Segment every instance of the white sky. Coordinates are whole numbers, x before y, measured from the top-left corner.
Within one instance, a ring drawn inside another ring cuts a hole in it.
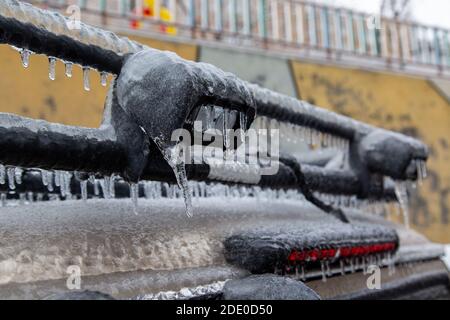
[[[413,19],[418,22],[435,26],[450,28],[450,0],[412,0],[412,9]],[[316,1],[333,5],[349,7],[358,10],[373,13],[379,12],[381,0],[316,0]]]

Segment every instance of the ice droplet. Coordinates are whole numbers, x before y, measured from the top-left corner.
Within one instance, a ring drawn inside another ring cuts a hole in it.
[[[54,81],[56,78],[56,58],[54,57],[49,57],[49,76],[50,80]]]
[[[15,182],[15,168],[13,167],[8,167],[7,169],[8,185],[10,190],[14,190],[16,189]]]
[[[20,193],[19,196],[19,204],[21,205],[25,205],[26,201],[26,194],[24,193]]]
[[[109,194],[111,198],[115,198],[116,196],[115,187],[115,183],[116,177],[113,173],[113,175],[111,175],[109,185],[110,191],[109,189]]]
[[[26,49],[22,49],[20,52],[21,57],[21,61],[24,68],[28,68],[29,66],[29,61],[31,53],[30,51]]]
[[[183,198],[184,198],[186,215],[189,217],[193,217],[192,200],[192,193],[188,181],[186,171],[184,157],[182,150],[178,144],[176,146],[167,150],[164,150],[163,154],[166,160],[171,167],[173,171],[177,181],[177,183],[182,192]]]
[[[406,185],[406,183],[402,181],[396,181],[395,186],[395,193],[402,212],[404,221],[405,228],[409,228],[410,225],[409,220],[409,204],[408,195]]]
[[[320,264],[321,264],[321,268],[322,280],[323,282],[327,282],[327,277],[325,268],[325,264],[324,261],[321,261]]]
[[[426,161],[422,161],[420,162],[421,166],[422,178],[425,179],[426,179],[428,175],[427,170]]]
[[[62,181],[61,175],[61,171],[55,171],[55,186],[57,187],[61,187],[61,179]]]
[[[138,215],[138,207],[139,189],[139,184],[137,183],[131,183],[129,184],[130,188],[130,197],[132,201],[134,214],[137,215]]]
[[[240,115],[240,120],[241,138],[241,142],[245,142],[246,131],[247,127],[247,115],[245,113],[241,112]]]
[[[20,185],[22,184],[22,180],[23,170],[20,168],[16,168],[15,173],[15,180],[16,184]]]
[[[46,172],[47,176],[48,183],[47,188],[49,192],[53,192],[54,190],[53,175],[52,171],[48,171]]]
[[[342,260],[339,261],[340,267],[340,269],[341,275],[345,275],[345,268],[344,261]]]
[[[66,62],[65,65],[65,74],[68,78],[72,78],[73,74],[73,63],[69,62]]]
[[[423,184],[423,180],[427,178],[427,173],[426,162],[422,160],[416,160],[417,172],[417,178],[420,186],[421,185]]]
[[[48,186],[49,182],[48,181],[48,172],[45,170],[41,170],[41,173],[42,183],[44,186]]]
[[[192,199],[190,189],[188,182],[186,173],[185,164],[183,163],[178,163],[175,168],[175,172],[174,172],[176,176],[177,182],[182,191],[185,204],[186,214],[189,218],[193,216],[192,203]]]
[[[205,126],[206,130],[210,130],[215,128],[215,115],[216,117],[215,107],[213,106],[207,106],[206,109],[206,122]]]
[[[32,192],[27,192],[26,197],[27,197],[27,201],[30,203],[34,202],[34,193]]]
[[[108,74],[107,72],[101,72],[100,75],[101,80],[101,84],[104,88],[105,87],[107,86]]]
[[[90,91],[90,68],[88,67],[83,67],[83,82],[84,90],[86,91]]]
[[[229,130],[230,124],[230,118],[231,114],[230,110],[226,110],[228,109],[224,110],[223,121],[223,139],[225,151],[224,156],[226,157],[231,147],[230,138],[230,134]]]
[[[0,184],[2,185],[6,183],[6,169],[4,165],[0,164]]]
[[[7,205],[7,194],[5,193],[1,193],[0,199],[1,197],[1,203],[2,207],[6,207]]]
[[[83,201],[87,201],[88,197],[87,187],[88,181],[86,180],[84,180],[80,182],[81,196]]]

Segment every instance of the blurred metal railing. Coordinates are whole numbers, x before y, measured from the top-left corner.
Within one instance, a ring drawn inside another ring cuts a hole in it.
[[[276,0],[153,0],[151,7],[146,6],[147,1],[113,0],[109,1],[95,0],[72,1],[56,0],[32,0],[31,3],[65,11],[69,3],[79,5],[84,18],[90,22],[122,30],[131,29],[140,29],[144,32],[163,32],[173,35],[186,36],[218,42],[235,43],[253,47],[258,46],[277,52],[297,52],[301,49],[308,50],[313,58],[315,51],[322,52],[329,58],[339,59],[344,55],[386,61],[389,65],[408,66],[413,65],[441,71],[450,68],[450,31],[446,29],[414,23],[393,20],[346,9],[310,3],[306,1]],[[175,28],[168,31],[166,27]]]

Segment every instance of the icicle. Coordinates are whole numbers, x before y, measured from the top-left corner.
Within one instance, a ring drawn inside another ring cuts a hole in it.
[[[94,188],[94,194],[97,198],[99,196],[100,192],[97,180],[94,180],[93,186]]]
[[[404,221],[404,225],[408,228],[409,228],[409,212],[408,195],[405,182],[400,181],[396,181],[395,186],[395,193],[402,212]]]
[[[426,179],[428,175],[427,170],[426,161],[420,161],[421,166],[422,178],[422,179]]]
[[[355,273],[355,269],[354,260],[355,259],[351,258],[349,260],[351,273]]]
[[[4,165],[0,164],[0,185],[4,185],[6,182],[6,169]]]
[[[423,183],[423,180],[426,179],[427,175],[426,162],[421,160],[416,160],[417,170],[417,175],[420,187]]]
[[[15,168],[13,167],[8,167],[7,169],[7,173],[9,188],[10,190],[14,190],[16,189],[15,182]]]
[[[325,261],[327,274],[329,277],[332,277],[333,274],[332,273],[329,261],[327,261],[329,260]]]
[[[66,77],[71,78],[72,78],[73,74],[73,63],[69,62],[65,62],[65,73]]]
[[[176,165],[175,173],[177,180],[178,184],[182,191],[185,203],[186,210],[186,214],[189,218],[193,216],[192,203],[191,193],[189,187],[184,163],[181,163]]]
[[[130,183],[130,197],[132,200],[134,213],[137,215],[138,215],[138,207],[139,189],[139,184],[137,183]]]
[[[19,185],[23,184],[22,183],[22,180],[23,170],[20,168],[16,168],[15,173],[15,183]]]
[[[114,174],[112,176],[111,174],[109,185],[109,190],[110,188],[109,192],[110,198],[114,198],[116,197],[115,186],[115,182],[116,178]]]
[[[19,196],[19,204],[21,205],[25,205],[26,201],[26,194],[24,193],[20,193]]]
[[[64,185],[64,192],[67,200],[68,199],[72,198],[71,186],[72,174],[73,173],[69,172],[65,171],[67,172],[63,172],[62,181]]]
[[[362,269],[364,276],[367,272],[366,265],[366,262],[365,257],[362,257]]]
[[[226,158],[231,148],[230,138],[229,133],[230,121],[231,111],[226,109],[224,110],[223,119],[223,140],[225,151],[224,155]]]
[[[306,279],[305,268],[303,264],[301,267],[301,277],[302,281],[306,281]]]
[[[66,176],[64,172],[60,172],[60,191],[61,197],[66,197],[67,193],[66,186]]]
[[[6,207],[7,205],[7,194],[5,193],[1,193],[1,197],[0,195],[2,207]]]
[[[55,186],[57,187],[61,187],[61,171],[55,171]]]
[[[47,177],[48,183],[47,188],[49,192],[53,192],[54,191],[54,187],[53,174],[51,171],[47,171],[47,175],[48,179]]]
[[[325,264],[324,261],[322,261],[320,262],[321,266],[322,280],[323,282],[327,282],[327,277],[325,268]]]
[[[88,181],[86,180],[84,180],[80,182],[81,196],[83,201],[87,201],[88,197],[87,187]]]
[[[104,198],[106,199],[110,199],[111,197],[111,192],[110,194],[111,188],[110,184],[111,182],[111,177],[107,176],[105,176],[103,180],[102,182],[101,180],[101,185]]]
[[[83,67],[83,80],[84,90],[86,91],[90,91],[90,77],[89,79],[90,73],[90,68],[88,67]]]
[[[34,196],[33,192],[27,192],[27,201],[30,203],[34,202]]]
[[[49,183],[48,180],[48,171],[44,170],[41,170],[41,174],[42,184],[47,187]]]
[[[214,129],[215,127],[215,119],[216,115],[215,108],[214,106],[207,106],[206,109],[206,122],[205,126],[206,130]]]
[[[189,217],[193,217],[192,202],[192,194],[189,183],[187,177],[184,158],[184,154],[182,153],[182,149],[180,150],[178,145],[168,150],[164,150],[164,156],[166,160],[171,167],[173,171],[177,181],[177,183],[182,193],[184,199],[186,215]]]
[[[49,76],[50,80],[54,81],[56,78],[56,58],[54,57],[49,57]]]
[[[246,131],[247,125],[247,115],[243,112],[242,112],[239,114],[240,118],[241,138],[241,142],[245,142]]]
[[[144,197],[147,199],[151,199],[151,184],[149,182],[145,182],[144,185]]]
[[[101,85],[104,87],[108,86],[107,85],[108,77],[108,73],[106,72],[101,72],[100,75],[101,81]]]
[[[24,68],[28,68],[29,66],[29,61],[31,53],[30,51],[26,49],[22,49],[20,52],[21,57],[21,61]]]
[[[395,263],[394,259],[389,251],[387,255],[387,260],[389,273],[387,273],[391,276],[394,275],[396,270],[395,269]]]
[[[416,160],[418,161],[416,161],[417,173],[417,179],[420,187],[421,185],[422,187],[423,182],[423,178],[422,167],[421,161]]]

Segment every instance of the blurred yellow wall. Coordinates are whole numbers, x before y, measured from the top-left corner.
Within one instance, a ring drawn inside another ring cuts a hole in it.
[[[31,56],[28,70],[22,67],[19,53],[7,45],[0,45],[0,69],[3,73],[0,77],[0,112],[9,112],[33,118],[73,125],[92,127],[98,127],[102,119],[104,100],[108,90],[100,85],[100,78],[97,72],[91,71],[91,91],[87,92],[83,89],[82,71],[80,67],[74,66],[73,78],[68,79],[64,74],[64,65],[59,61],[56,68],[57,72],[55,81],[51,81],[48,76],[48,61],[46,57],[38,55]],[[131,37],[136,40],[157,49],[174,51],[186,59],[197,60],[197,47],[195,46]]]
[[[412,221],[414,228],[422,232],[434,241],[450,243],[450,211],[450,104],[429,81],[410,77],[334,67],[296,62],[292,62],[293,73],[302,99],[307,100],[315,104],[352,117],[356,119],[389,129],[399,131],[420,138],[430,147],[431,155],[428,167],[429,177],[411,201]]]

